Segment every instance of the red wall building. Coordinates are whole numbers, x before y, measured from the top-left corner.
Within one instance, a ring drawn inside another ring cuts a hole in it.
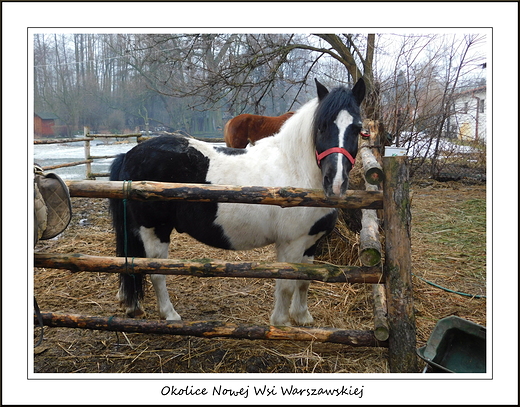
[[[49,136],[54,136],[55,134],[54,130],[55,120],[58,118],[54,115],[49,113],[34,113],[34,134],[35,138]]]

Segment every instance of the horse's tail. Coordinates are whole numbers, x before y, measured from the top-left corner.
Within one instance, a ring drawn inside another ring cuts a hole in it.
[[[233,147],[229,128],[232,119],[231,119],[227,121],[224,127],[223,133],[225,142],[227,147]]]
[[[109,201],[113,225],[116,237],[116,256],[127,258],[128,269],[132,268],[132,258],[137,257],[146,257],[144,247],[140,237],[136,235],[137,227],[129,209],[131,200],[110,198]],[[144,296],[144,283],[143,274],[136,274],[120,273],[120,285],[119,298],[123,305],[128,309],[133,309],[137,310],[139,300],[142,300]],[[125,154],[119,154],[114,160],[110,168],[110,181],[126,181],[122,168],[125,160]]]
[[[246,148],[249,143],[248,128],[250,120],[251,115],[247,114],[241,114],[229,120],[224,127],[224,139],[228,147],[237,148]]]

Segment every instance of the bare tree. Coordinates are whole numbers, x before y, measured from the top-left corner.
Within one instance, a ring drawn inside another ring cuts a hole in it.
[[[469,75],[470,67],[481,61],[470,56],[472,48],[484,39],[480,36],[459,37],[446,35],[308,34],[78,34],[36,35],[34,39],[35,65],[35,107],[55,113],[72,128],[80,129],[84,125],[115,126],[159,126],[185,130],[191,133],[204,132],[214,133],[221,129],[225,120],[242,112],[277,115],[293,109],[314,95],[313,78],[317,77],[331,87],[339,83],[351,84],[361,77],[365,79],[368,90],[364,105],[365,117],[385,124],[397,143],[409,146],[425,142],[419,138],[427,136],[428,159],[422,156],[413,162],[419,165],[430,164],[431,173],[439,172],[438,158],[442,145],[440,141],[453,121],[453,101],[458,87]],[[380,126],[381,135],[387,131]]]
[[[397,145],[407,147],[413,160],[412,174],[419,168],[424,170],[427,163],[429,164],[428,174],[434,178],[438,176],[446,160],[440,160],[441,156],[445,156],[454,153],[445,149],[446,143],[441,143],[449,134],[449,124],[454,116],[453,106],[457,91],[463,82],[470,78],[475,67],[482,64],[483,56],[478,53],[472,55],[472,49],[482,43],[486,37],[477,35],[453,36],[444,35],[426,36],[399,36],[400,43],[395,44],[397,49],[394,69],[383,83],[385,98],[383,105],[384,109],[384,120],[393,136]]]
[[[355,82],[359,77],[364,77],[368,85],[369,94],[373,87],[373,65],[375,46],[375,34],[364,36],[348,34],[339,35],[331,34],[299,35],[293,34],[203,34],[199,35],[173,35],[169,37],[152,35],[146,35],[147,46],[151,49],[165,43],[180,43],[184,46],[175,50],[174,45],[165,57],[164,69],[152,70],[146,73],[150,83],[160,84],[156,90],[164,95],[180,97],[193,97],[195,104],[191,107],[230,105],[232,110],[243,111],[243,105],[252,106],[256,112],[265,108],[262,104],[266,97],[271,94],[281,81],[289,88],[284,95],[299,95],[309,76],[321,58],[328,55],[344,67],[350,81]],[[174,80],[174,67],[182,67],[181,80]],[[298,75],[293,74],[295,60],[299,63]],[[290,92],[291,87],[296,87],[294,92]]]

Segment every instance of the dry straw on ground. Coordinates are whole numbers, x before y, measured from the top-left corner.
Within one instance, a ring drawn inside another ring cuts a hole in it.
[[[34,372],[123,373],[160,373],[164,372],[235,373],[255,372],[272,373],[389,373],[385,348],[355,348],[334,344],[288,341],[259,341],[138,334],[44,327],[44,343],[34,350]],[[477,214],[468,214],[468,203],[485,203],[485,186],[428,182],[414,184],[412,188],[412,248],[414,296],[417,330],[417,347],[424,345],[438,320],[449,315],[455,315],[486,326],[486,299],[469,297],[443,290],[426,283],[421,278],[459,292],[486,295],[486,230]],[[168,275],[168,287],[174,307],[185,320],[219,320],[232,323],[267,325],[272,307],[274,281],[265,279],[201,278]],[[115,275],[100,273],[75,273],[65,270],[36,268],[34,272],[35,295],[43,312],[61,312],[74,314],[108,316],[124,316],[116,301],[117,279]],[[114,240],[106,199],[73,198],[73,218],[71,224],[58,238],[38,243],[36,251],[114,256]],[[371,289],[369,285],[312,282],[309,296],[309,305],[317,326],[350,329],[373,329]],[[248,252],[233,252],[211,248],[200,244],[188,236],[174,233],[169,256],[183,259],[209,258],[237,261],[256,260],[275,261],[274,248],[268,247]],[[323,246],[316,260],[339,264],[357,264],[358,235],[349,231],[342,220]],[[149,318],[157,318],[153,289],[149,285],[145,300],[145,307]],[[472,236],[471,252],[464,243],[464,236]],[[463,229],[455,228],[464,219]],[[40,331],[35,327],[35,339]]]

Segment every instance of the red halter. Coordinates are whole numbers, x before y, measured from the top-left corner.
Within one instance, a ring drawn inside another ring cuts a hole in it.
[[[351,162],[352,166],[353,167],[355,163],[355,159],[346,149],[339,147],[335,147],[328,149],[323,152],[320,155],[316,150],[316,157],[318,166],[321,167],[320,164],[322,159],[327,156],[333,153],[340,153],[347,157],[347,159]],[[364,138],[368,138],[370,137],[370,133],[368,132],[360,132],[360,135]]]
[[[351,163],[353,167],[355,163],[355,158],[353,158],[351,154],[345,149],[340,147],[334,147],[329,149],[328,149],[323,152],[320,155],[316,150],[316,157],[318,166],[320,167],[321,160],[325,157],[333,153],[338,153],[342,154],[347,157],[347,158]]]

